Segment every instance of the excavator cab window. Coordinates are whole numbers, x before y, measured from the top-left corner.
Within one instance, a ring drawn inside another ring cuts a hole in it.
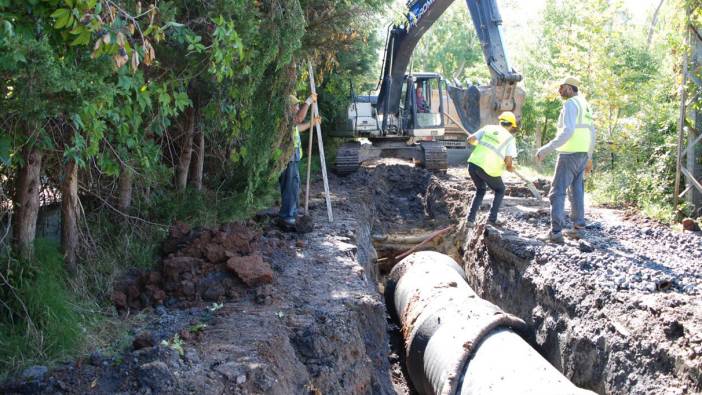
[[[443,104],[441,98],[442,94],[441,77],[432,75],[424,78],[417,78],[414,88],[414,129],[421,129],[443,127],[443,120],[441,114],[443,110]]]

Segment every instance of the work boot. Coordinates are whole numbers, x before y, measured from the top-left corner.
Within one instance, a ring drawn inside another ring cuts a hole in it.
[[[585,238],[584,229],[583,229],[579,227],[575,227],[572,229],[568,229],[570,230],[565,231],[565,236],[570,238],[573,239],[577,240]]]
[[[540,240],[544,242],[559,244],[564,244],[564,238],[562,232],[556,233],[551,232],[553,231],[549,231],[548,233],[538,238]]]
[[[277,223],[276,223],[278,227],[282,229],[284,231],[295,231],[296,229],[296,222],[295,218],[286,218],[278,217]]]
[[[491,221],[493,220],[488,220],[487,223],[488,224],[495,227],[500,227],[504,226],[505,222],[506,221],[502,220],[498,219],[499,220]]]

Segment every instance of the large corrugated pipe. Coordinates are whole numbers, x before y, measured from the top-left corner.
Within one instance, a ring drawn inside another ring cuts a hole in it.
[[[407,371],[415,388],[419,393],[443,395],[494,394],[592,394],[592,392],[577,388],[524,341],[515,331],[524,331],[527,327],[522,320],[504,312],[497,306],[478,297],[466,282],[465,275],[460,266],[449,256],[435,252],[425,251],[410,255],[395,266],[389,276],[386,286],[386,300],[400,322],[405,343]]]

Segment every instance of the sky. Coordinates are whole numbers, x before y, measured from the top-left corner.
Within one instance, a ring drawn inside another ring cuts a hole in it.
[[[519,32],[526,28],[526,24],[537,22],[547,0],[497,0],[500,11],[503,21],[503,28],[507,36],[509,36],[510,30]],[[632,23],[641,24],[647,24],[652,14],[660,0],[623,0],[624,5],[628,10],[632,17]]]

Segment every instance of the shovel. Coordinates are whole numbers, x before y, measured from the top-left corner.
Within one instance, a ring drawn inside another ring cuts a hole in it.
[[[540,193],[533,183],[521,174],[515,169],[514,169],[513,173],[516,175],[525,182],[528,188],[532,194],[538,201],[542,201],[542,197]]]

